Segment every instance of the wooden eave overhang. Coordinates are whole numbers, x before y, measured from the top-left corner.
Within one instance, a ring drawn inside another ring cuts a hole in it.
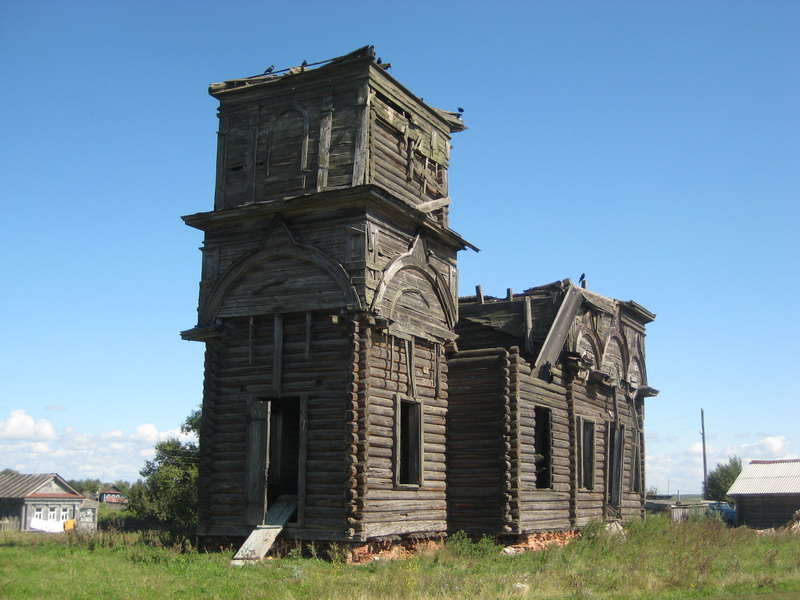
[[[222,210],[197,213],[181,217],[187,225],[205,232],[251,222],[261,216],[267,219],[278,213],[285,215],[315,213],[332,208],[351,206],[362,206],[366,209],[369,204],[379,207],[395,218],[404,220],[420,228],[437,239],[451,247],[458,249],[471,249],[477,252],[481,250],[463,238],[456,232],[437,223],[433,218],[392,195],[379,186],[372,184],[327,191],[307,195],[253,203]]]
[[[225,333],[225,329],[220,326],[213,325],[211,326],[196,326],[190,329],[186,330],[180,332],[181,339],[188,341],[195,341],[204,342],[221,336]]]
[[[624,314],[626,313],[631,315],[636,321],[644,325],[655,320],[656,315],[639,304],[631,300],[626,302],[620,302],[620,306]]]
[[[392,98],[396,101],[413,103],[413,108],[423,111],[443,128],[453,133],[462,131],[467,128],[458,113],[431,107],[409,90],[385,70],[391,65],[381,65],[376,62],[374,48],[370,46],[366,46],[346,55],[313,64],[321,66],[292,67],[271,73],[209,84],[209,94],[224,103],[245,101],[258,98],[267,85],[272,89],[285,88],[288,92],[299,86],[312,86],[341,75],[351,70],[355,76],[361,75],[381,88],[380,82],[382,78],[404,93],[404,98]]]
[[[657,396],[660,392],[660,390],[653,388],[649,386],[645,386],[637,389],[637,397],[641,399]]]
[[[59,492],[40,492],[38,493],[33,493],[26,496],[26,498],[35,499],[66,499],[83,500],[83,496],[79,494],[75,493]]]

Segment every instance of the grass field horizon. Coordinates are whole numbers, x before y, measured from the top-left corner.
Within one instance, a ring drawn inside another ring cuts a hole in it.
[[[609,534],[600,523],[589,524],[580,538],[566,546],[508,556],[489,537],[474,541],[463,535],[455,535],[439,549],[392,561],[378,560],[361,566],[345,564],[343,547],[324,560],[313,546],[285,551],[282,557],[244,568],[228,567],[232,552],[199,553],[188,540],[171,540],[155,532],[124,533],[116,531],[58,535],[19,533],[0,533],[0,598],[70,599],[109,596],[128,599],[179,598],[329,598],[333,599],[448,598],[579,598],[592,599],[757,598],[761,600],[781,600],[800,597],[800,536],[784,530],[765,535],[747,528],[729,528],[709,518],[674,526],[663,514],[628,523],[624,536]]]

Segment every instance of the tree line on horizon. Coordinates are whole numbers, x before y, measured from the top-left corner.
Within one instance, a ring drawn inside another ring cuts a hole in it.
[[[192,442],[183,442],[176,437],[157,442],[154,447],[155,453],[153,460],[148,460],[140,471],[141,478],[133,483],[122,480],[107,483],[95,478],[66,480],[72,487],[85,495],[96,495],[111,485],[115,486],[130,499],[126,509],[137,519],[175,531],[187,534],[193,533],[197,523],[197,488],[199,453],[198,443]],[[731,456],[727,463],[720,463],[708,474],[703,493],[705,499],[734,503],[733,498],[727,496],[727,491],[743,469],[740,457]],[[179,428],[184,434],[193,433],[199,437],[201,425],[201,409],[194,409]],[[19,473],[13,469],[5,468],[0,474]]]

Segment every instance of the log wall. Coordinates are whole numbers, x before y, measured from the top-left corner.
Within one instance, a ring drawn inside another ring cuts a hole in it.
[[[785,526],[789,522],[796,511],[800,510],[800,494],[762,494],[758,495],[736,495],[736,507],[738,524],[760,529]]]
[[[506,459],[506,445],[503,439],[504,426],[511,423],[507,405],[508,395],[503,393],[506,386],[501,371],[507,360],[507,352],[501,348],[487,348],[473,351],[461,351],[447,360],[450,379],[449,409],[447,416],[447,494],[449,529],[453,531],[463,530],[472,534],[496,534],[502,532],[508,503],[504,494],[511,491],[503,489],[512,468]]]
[[[518,404],[517,419],[517,434],[519,449],[519,528],[522,533],[547,530],[560,530],[569,529],[571,525],[571,480],[572,466],[570,414],[567,403],[565,387],[558,382],[545,382],[533,375],[530,363],[520,355],[519,350],[515,348],[514,355],[516,386],[516,396]],[[549,409],[551,417],[552,460],[551,465],[551,486],[547,488],[537,487],[535,455],[535,410],[537,406]]]
[[[273,85],[269,93],[248,101],[232,103],[223,102],[219,112],[220,136],[215,208],[219,210],[249,203],[293,197],[330,189],[344,188],[353,185],[357,145],[366,89],[365,74],[349,73],[323,83],[314,81],[295,87]]]
[[[325,313],[295,313],[283,314],[282,372],[277,387],[274,377],[274,315],[260,315],[254,318],[252,329],[248,316],[225,319],[226,335],[207,344],[200,475],[200,511],[201,531],[222,536],[247,527],[248,499],[248,407],[250,402],[279,397],[291,401],[307,400],[307,432],[304,462],[305,479],[298,484],[306,499],[301,509],[304,529],[343,531],[347,530],[343,491],[345,479],[346,400],[348,361],[352,353],[347,333]]]
[[[446,529],[445,467],[445,416],[447,412],[447,368],[437,344],[424,340],[398,337],[379,333],[373,336],[369,351],[367,368],[369,388],[367,428],[368,464],[365,489],[366,495],[362,516],[364,529],[368,537],[422,533],[442,532]],[[413,452],[422,460],[420,483],[402,483],[399,476],[399,403],[402,399],[418,403],[421,410],[421,438]],[[409,376],[409,362],[413,368],[413,376]]]

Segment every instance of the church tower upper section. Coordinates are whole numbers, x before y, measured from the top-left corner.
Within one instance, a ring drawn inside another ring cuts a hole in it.
[[[231,80],[210,85],[209,93],[220,101],[217,176],[214,210],[223,210],[253,203],[291,198],[368,184],[378,185],[446,227],[448,223],[448,170],[451,134],[465,129],[459,114],[431,108],[393,78],[369,45],[347,55],[316,65],[303,65],[248,78]]]

